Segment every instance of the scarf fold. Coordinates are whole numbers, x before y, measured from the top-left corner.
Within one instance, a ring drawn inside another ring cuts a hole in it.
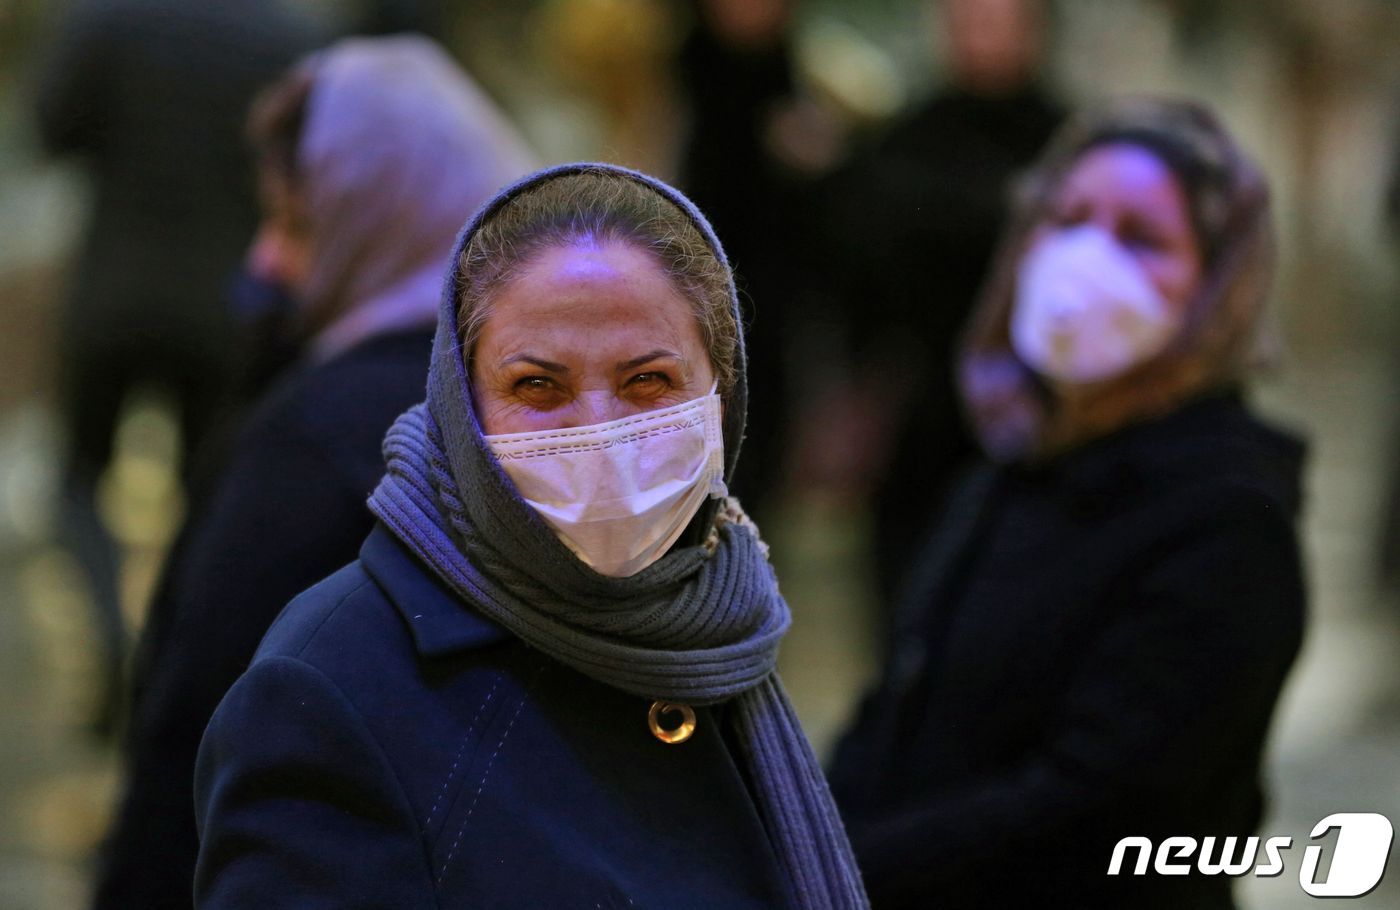
[[[703,543],[677,547],[632,577],[601,576],[577,559],[516,492],[487,446],[474,412],[456,326],[454,278],[448,277],[430,369],[427,400],[398,418],[385,439],[387,473],[368,502],[375,515],[467,604],[538,650],[595,680],[643,698],[699,705],[726,703],[740,760],[753,784],[757,806],[794,899],[801,908],[843,910],[868,906],[852,851],[822,772],[775,672],[779,643],[791,620],[756,530],[733,503],[701,510],[709,532]],[[682,195],[651,178],[608,165],[569,165],[541,172],[504,191],[475,216],[458,241],[460,252],[483,219],[519,191],[559,174],[597,168],[633,179],[657,191],[695,219],[722,260],[723,253],[704,219]],[[743,384],[728,400],[725,428],[731,472],[743,423]]]

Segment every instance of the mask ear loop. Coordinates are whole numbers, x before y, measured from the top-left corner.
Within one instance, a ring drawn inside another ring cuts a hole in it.
[[[724,448],[722,424],[722,405],[717,394],[718,384],[716,380],[713,384],[704,406],[704,425],[707,463],[706,468],[710,478],[708,493],[710,498],[723,499],[730,494],[724,479]]]

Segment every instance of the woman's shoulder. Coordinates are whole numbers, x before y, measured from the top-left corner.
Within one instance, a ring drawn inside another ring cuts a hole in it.
[[[277,379],[248,416],[239,433],[237,451],[267,464],[273,452],[280,459],[289,450],[300,453],[323,472],[329,465],[333,477],[352,489],[360,500],[383,470],[381,446],[384,433],[398,415],[422,400],[424,377],[432,333],[415,330],[373,338],[329,361],[294,367]]]
[[[407,669],[448,653],[465,654],[516,639],[511,634],[466,604],[383,527],[375,527],[361,548],[359,558],[294,598],[277,618],[260,645],[253,663],[275,657],[288,657],[313,665],[332,678],[354,673],[386,673],[395,665]]]
[[[1184,417],[1174,443],[1163,447],[1163,473],[1174,474],[1182,493],[1192,490],[1203,507],[1228,514],[1253,513],[1291,526],[1302,507],[1306,446],[1301,437],[1256,415],[1239,396],[1225,395],[1203,402]]]
[[[1261,513],[1291,525],[1301,507],[1306,446],[1298,436],[1254,415],[1237,392],[1228,390],[1202,397],[1161,418],[1142,423],[1070,457],[1061,476],[1071,489],[1097,494],[1112,492],[1127,509],[1147,509],[1164,517],[1178,513],[1204,520],[1224,514]]]
[[[329,639],[333,645],[348,636],[367,636],[381,641],[397,620],[387,597],[366,571],[361,560],[356,559],[295,597],[281,612],[264,637],[254,658],[254,663],[273,657],[304,659],[313,656],[307,652],[326,650],[321,645]]]

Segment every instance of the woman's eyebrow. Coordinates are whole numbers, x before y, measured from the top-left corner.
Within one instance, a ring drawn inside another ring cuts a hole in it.
[[[1145,230],[1164,239],[1171,239],[1179,227],[1178,223],[1169,215],[1154,208],[1144,211],[1135,211],[1127,222],[1140,230]]]
[[[663,358],[682,359],[679,354],[665,349],[658,349],[644,355],[616,364],[615,370],[621,372],[638,367],[651,361]]]
[[[527,353],[520,353],[508,357],[501,362],[501,368],[520,362],[528,363],[552,373],[569,373],[570,369],[565,365],[537,357]]]

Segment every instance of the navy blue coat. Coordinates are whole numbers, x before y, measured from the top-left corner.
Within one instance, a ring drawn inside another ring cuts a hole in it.
[[[194,894],[198,908],[491,908],[768,907],[790,906],[775,855],[722,724],[723,707],[697,710],[697,733],[682,745],[665,745],[648,732],[648,701],[600,684],[544,655],[465,606],[382,526],[366,540],[360,559],[296,598],[273,626],[250,666],[217,709],[200,748],[195,785],[201,844]]]
[[[1237,394],[1204,396],[1159,419],[1134,425],[1036,465],[985,467],[967,478],[911,575],[884,676],[837,750],[831,778],[874,907],[880,909],[1069,907],[1084,910],[1214,910],[1232,907],[1228,876],[1106,876],[1115,842],[1126,836],[1247,837],[1263,816],[1260,758],[1275,700],[1301,643],[1305,595],[1296,530],[1303,449],[1299,441],[1252,418]]]

